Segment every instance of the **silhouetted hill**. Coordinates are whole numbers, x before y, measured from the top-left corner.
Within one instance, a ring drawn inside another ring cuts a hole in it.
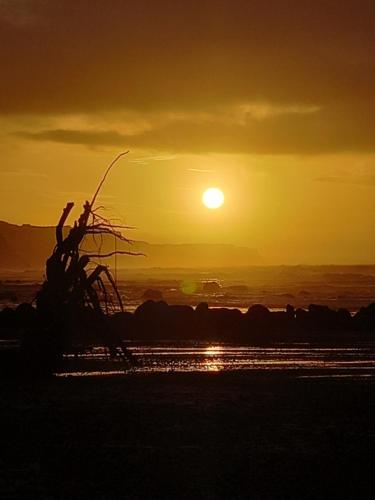
[[[0,221],[0,269],[40,269],[44,267],[45,259],[54,247],[55,239],[55,231],[54,227],[40,227],[28,225],[27,224],[20,226]]]
[[[117,257],[117,268],[167,267],[172,268],[184,267],[196,268],[249,266],[262,263],[260,257],[256,250],[245,247],[223,244],[151,244],[144,242],[138,241],[130,246],[124,243],[117,243],[117,250],[123,250],[143,253],[144,256],[133,257],[121,255]],[[26,225],[14,225],[0,220],[0,269],[15,270],[43,269],[47,258],[50,254],[55,244],[55,228]],[[115,245],[112,237],[104,238],[100,241],[87,241],[87,248],[91,250],[100,248],[102,253],[114,251]],[[110,258],[107,262],[112,265],[114,258]]]

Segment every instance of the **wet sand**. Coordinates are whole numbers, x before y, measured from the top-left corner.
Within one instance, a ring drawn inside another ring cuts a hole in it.
[[[244,372],[139,374],[127,376],[58,379],[29,383],[1,382],[0,435],[1,446],[0,479],[0,498],[50,499],[55,498],[125,499],[184,498],[188,499],[297,498],[365,498],[372,484],[375,446],[375,380],[368,378],[300,378],[297,372]]]

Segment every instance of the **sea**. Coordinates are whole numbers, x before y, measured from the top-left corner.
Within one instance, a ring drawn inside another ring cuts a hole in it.
[[[116,282],[127,311],[132,312],[147,299],[163,300],[170,304],[182,304],[194,307],[204,301],[211,307],[239,308],[244,313],[251,305],[259,303],[274,311],[283,310],[288,303],[296,307],[307,308],[310,303],[327,305],[333,309],[347,308],[353,315],[362,307],[375,301],[375,266],[256,266],[245,268],[217,269],[166,269],[120,270],[115,276]],[[244,370],[268,372],[273,371],[287,371],[301,377],[354,377],[371,378],[375,373],[375,342],[344,346],[297,344],[278,344],[270,346],[253,346],[218,343],[205,343],[196,339],[183,343],[158,341],[146,344],[128,342],[126,346],[136,362],[133,366],[125,366],[121,361],[110,361],[104,347],[96,347],[80,353],[66,355],[66,369],[55,375],[63,377],[70,376],[120,375],[136,373],[201,372],[213,373]],[[22,302],[31,302],[42,283],[42,273],[8,273],[0,277],[0,308],[15,307]]]

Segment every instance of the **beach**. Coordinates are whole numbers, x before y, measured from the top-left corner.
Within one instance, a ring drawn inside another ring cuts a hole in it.
[[[0,500],[361,500],[375,497],[375,140],[375,0],[311,0],[97,1],[0,0],[0,291]]]
[[[322,371],[309,378],[297,371],[268,371],[136,374],[122,376],[54,378],[43,381],[1,382],[1,472],[0,498],[48,499],[53,498],[129,499],[168,498],[240,499],[245,498],[326,498],[337,495],[341,498],[363,498],[372,481],[372,466],[375,447],[375,422],[373,416],[375,404],[375,383],[371,377],[329,377]]]

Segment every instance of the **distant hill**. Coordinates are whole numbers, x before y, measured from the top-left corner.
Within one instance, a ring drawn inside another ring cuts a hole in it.
[[[261,259],[257,251],[253,249],[226,244],[150,244],[145,242],[137,241],[131,246],[121,243],[117,243],[117,249],[144,253],[144,257],[117,256],[117,268],[144,268],[151,267],[174,268],[198,268],[247,266],[261,264]],[[55,244],[55,227],[32,226],[25,224],[20,226],[0,221],[0,270],[40,270],[44,268],[46,258],[49,256]],[[114,241],[112,237],[105,237],[101,242],[91,239],[87,241],[88,249],[94,249],[101,245],[101,253],[109,252],[114,250]],[[113,265],[114,258],[110,258],[107,263]]]
[[[43,269],[46,258],[53,248],[55,243],[55,231],[54,227],[38,227],[25,224],[21,226],[15,225],[0,221],[0,269],[22,270],[35,269]]]

